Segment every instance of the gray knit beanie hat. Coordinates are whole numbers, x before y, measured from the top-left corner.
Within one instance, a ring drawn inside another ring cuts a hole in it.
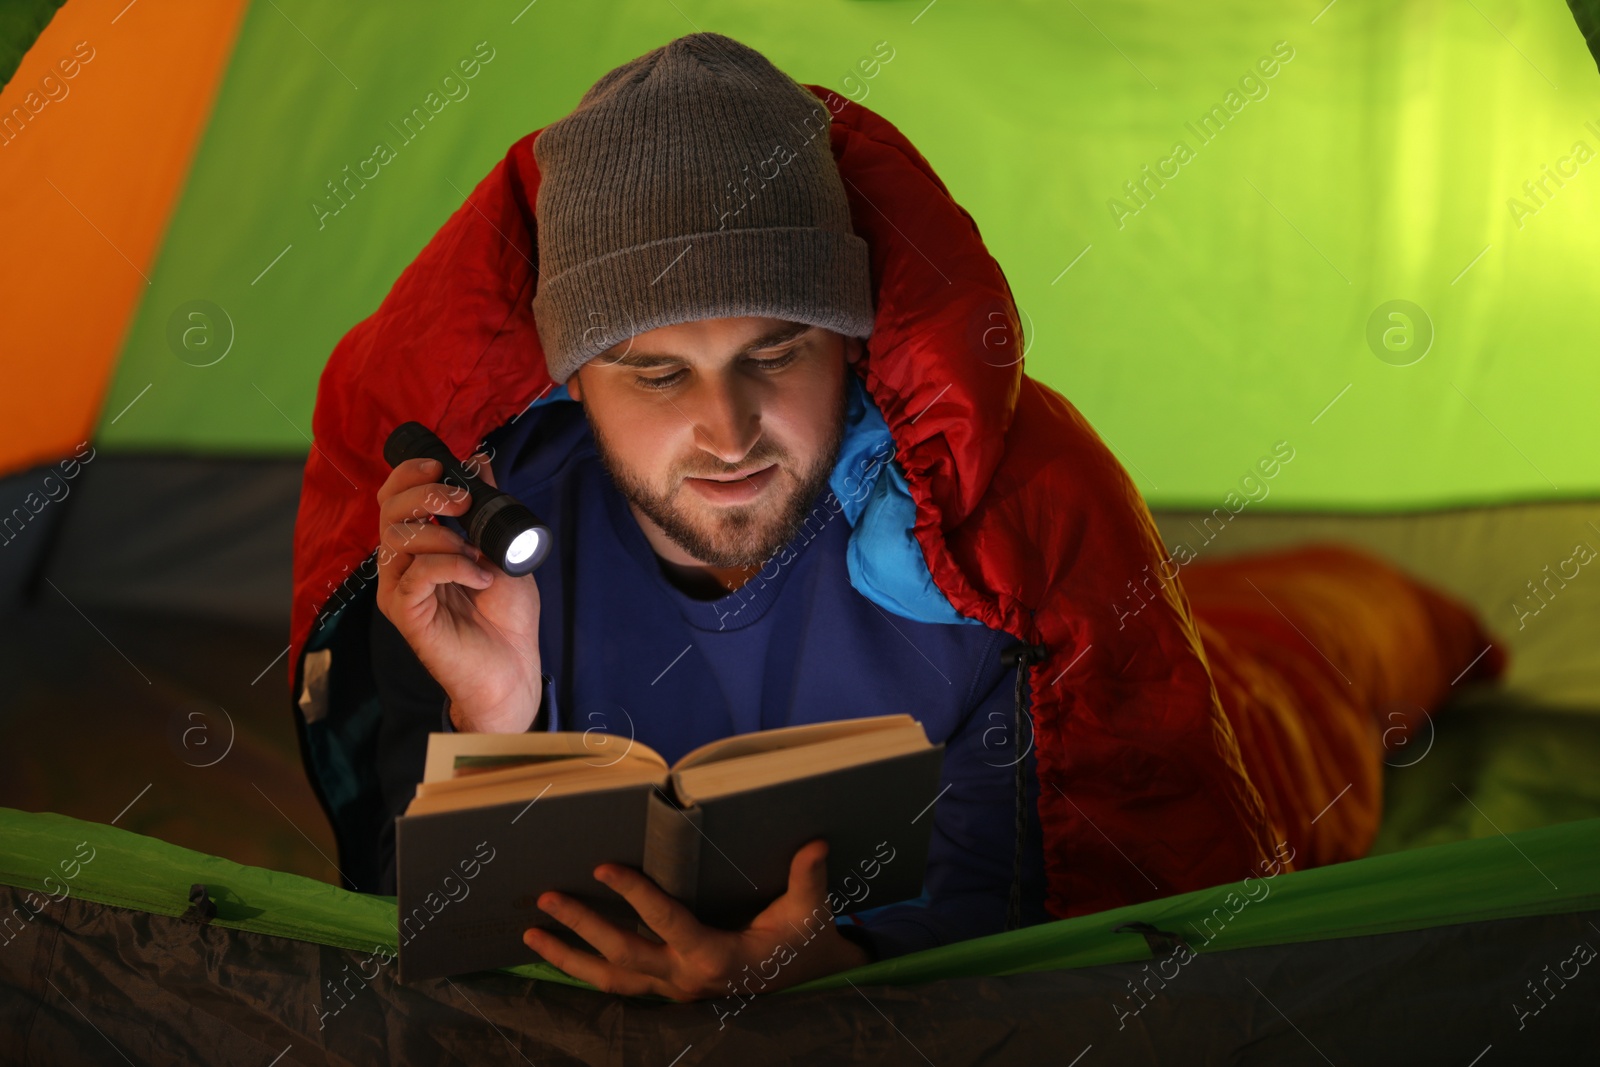
[[[868,244],[851,228],[849,203],[830,145],[831,114],[818,98],[749,47],[718,33],[689,34],[612,70],[587,91],[573,112],[544,128],[532,145],[541,178],[536,201],[538,282],[532,308],[551,378],[560,385],[594,355],[652,328],[707,318],[762,316],[802,322],[854,337],[870,337],[874,315]]]

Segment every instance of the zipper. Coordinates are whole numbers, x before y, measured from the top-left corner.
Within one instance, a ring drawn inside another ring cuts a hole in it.
[[[1004,931],[1019,929],[1022,924],[1022,865],[1025,841],[1026,767],[1026,753],[1022,753],[1015,762],[1015,839],[1013,872]],[[1001,651],[1001,662],[1009,667],[1015,665],[1017,669],[1014,697],[1014,733],[1016,747],[1021,750],[1023,735],[1022,727],[1025,710],[1024,688],[1026,668],[1030,663],[1043,661],[1048,649],[1042,644],[1027,644],[1023,643]]]

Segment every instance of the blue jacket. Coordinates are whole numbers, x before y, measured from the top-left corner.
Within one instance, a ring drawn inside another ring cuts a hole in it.
[[[671,762],[705,742],[743,732],[828,720],[903,712],[911,714],[946,752],[923,896],[914,902],[883,904],[839,918],[842,928],[880,959],[1003,930],[1015,859],[1015,670],[1000,658],[1015,639],[955,613],[933,585],[910,530],[913,505],[890,455],[893,444],[880,413],[851,375],[846,433],[833,477],[795,538],[743,587],[717,600],[694,600],[667,580],[643,532],[603,467],[581,408],[559,387],[488,440],[496,481],[552,526],[556,547],[536,575],[541,595],[540,652],[546,683],[537,728],[604,731],[638,739]],[[420,776],[427,729],[450,729],[439,691],[382,614],[374,612],[373,652],[384,716],[416,723],[383,760],[384,791],[392,814],[382,844],[389,885],[393,876],[392,816],[402,810]],[[1047,920],[1032,755],[1024,735],[1027,799],[1021,891],[1023,923]]]

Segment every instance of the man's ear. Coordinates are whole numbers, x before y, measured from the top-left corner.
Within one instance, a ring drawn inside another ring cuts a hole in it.
[[[581,366],[571,374],[565,384],[569,395],[573,399],[581,402],[581,385],[580,380]]]
[[[852,365],[858,362],[865,354],[865,340],[855,337],[846,337],[846,355],[847,363]]]

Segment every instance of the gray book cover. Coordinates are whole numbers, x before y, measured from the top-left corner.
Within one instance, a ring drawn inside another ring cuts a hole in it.
[[[609,861],[643,869],[645,809],[651,784],[633,784],[624,787],[454,811],[399,817],[396,824],[399,978],[403,982],[536,962],[543,959],[522,941],[523,932],[532,925],[547,929],[571,945],[588,948],[569,928],[536,906],[540,894],[551,889],[570,895],[623,928],[634,929],[639,919],[625,899],[592,877],[593,867]]]
[[[539,895],[551,889],[570,895],[622,928],[653,937],[623,897],[593,878],[593,867],[608,861],[644,871],[708,925],[739,930],[786,890],[793,853],[816,836],[829,839],[828,888],[839,915],[917,897],[921,895],[945,745],[683,806],[648,783],[397,819],[399,977],[402,983],[535,962],[542,958],[521,941],[524,930],[539,926],[585,952],[594,949],[536,904]]]
[[[712,799],[683,807],[656,793],[650,798],[644,871],[708,925],[739,930],[786,890],[793,853],[817,836],[828,839],[828,888],[843,915],[921,895],[945,745]]]

